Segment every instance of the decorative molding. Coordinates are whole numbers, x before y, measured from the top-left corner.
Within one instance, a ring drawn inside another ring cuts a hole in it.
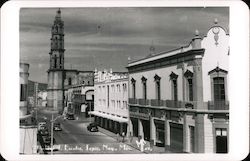
[[[171,80],[174,80],[178,78],[178,75],[173,72],[171,72],[170,77]]]
[[[147,81],[147,77],[146,79],[143,75],[141,79],[143,81],[141,82],[146,82]]]
[[[154,77],[155,81],[160,81],[161,77],[159,77],[156,73]]]
[[[185,77],[188,78],[192,78],[193,76],[193,72],[192,72],[189,70],[187,70],[184,74]]]
[[[212,28],[212,31],[214,34],[215,45],[217,46],[219,43],[218,44],[219,35],[218,35],[220,31],[220,28],[216,26]]]
[[[225,70],[220,68],[217,66],[216,68],[208,72],[208,75],[213,74],[211,73],[218,72],[216,73],[221,72],[227,74],[229,72]]]

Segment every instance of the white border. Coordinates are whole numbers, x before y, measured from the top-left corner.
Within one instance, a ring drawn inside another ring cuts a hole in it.
[[[8,160],[87,160],[163,160],[241,160],[245,158],[249,152],[249,54],[249,8],[243,2],[239,1],[167,1],[103,1],[35,1],[9,1],[2,6],[1,11],[1,107],[0,119],[1,121],[1,136],[0,141],[1,145],[0,150],[3,157]],[[125,7],[174,7],[197,6],[202,7],[221,6],[230,7],[230,59],[229,98],[230,102],[229,145],[229,154],[145,154],[125,155],[115,154],[75,155],[70,154],[60,155],[19,155],[19,124],[19,110],[16,110],[19,105],[19,18],[19,10],[23,7],[57,7]]]

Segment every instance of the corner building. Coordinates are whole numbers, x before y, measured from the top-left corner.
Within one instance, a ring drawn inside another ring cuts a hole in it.
[[[165,147],[165,149],[174,152],[203,153],[224,153],[228,152],[228,136],[229,131],[228,127],[229,113],[228,90],[228,78],[229,35],[226,30],[215,21],[214,25],[208,30],[207,35],[201,38],[197,29],[194,37],[189,44],[174,50],[157,54],[152,54],[145,58],[137,61],[132,61],[128,63],[129,79],[129,130],[134,137],[142,136],[145,140],[150,141],[155,145]]]
[[[123,131],[125,135],[127,135],[128,121],[128,74],[121,72],[112,72],[112,69],[109,73],[107,70],[99,71],[95,70],[95,76],[94,93],[95,97],[94,104],[94,111],[89,114],[94,115],[96,124],[101,127],[110,131],[114,133],[122,135]]]

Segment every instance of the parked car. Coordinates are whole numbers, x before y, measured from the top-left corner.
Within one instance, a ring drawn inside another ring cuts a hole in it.
[[[70,114],[72,113],[68,114],[67,115],[67,119],[70,120],[74,120],[75,118],[74,119],[74,114]]]
[[[91,132],[98,132],[98,127],[96,123],[90,123],[87,127],[87,129]]]
[[[59,123],[54,123],[53,130],[56,131],[62,131],[61,124]]]
[[[40,129],[44,128],[44,125],[46,128],[46,122],[39,122],[38,125],[38,130],[42,130]]]
[[[48,135],[44,137],[43,138],[44,144],[46,145],[50,145],[51,143],[51,137],[52,136]],[[57,143],[56,142],[55,138],[53,138],[53,144]]]
[[[48,129],[47,126],[40,126],[39,131],[46,130]]]
[[[44,130],[40,130],[41,135],[44,136],[49,135],[49,133],[48,129],[42,129]]]

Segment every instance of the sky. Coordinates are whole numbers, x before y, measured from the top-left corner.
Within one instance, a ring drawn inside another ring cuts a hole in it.
[[[111,69],[116,72],[122,72],[127,71],[126,67],[128,62],[128,56],[132,61],[146,57],[150,52],[149,48],[153,45],[155,49],[155,53],[171,50],[188,44],[195,35],[195,30],[199,30],[200,35],[204,36],[213,24],[215,17],[218,21],[218,24],[229,31],[229,8],[209,7],[184,8],[178,7],[149,7],[127,8],[118,7],[116,8],[61,8],[61,15],[64,22],[65,62],[64,69],[93,70],[96,68],[100,70],[113,68]],[[29,80],[31,80],[43,83],[47,83],[47,71],[49,68],[49,56],[50,48],[51,28],[56,14],[57,8],[22,8],[20,11],[20,62],[30,63],[29,76]]]

